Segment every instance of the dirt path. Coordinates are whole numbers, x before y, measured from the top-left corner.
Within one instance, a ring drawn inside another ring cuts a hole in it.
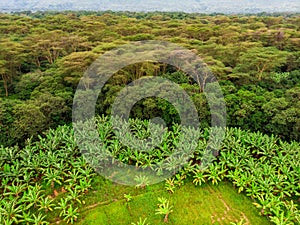
[[[231,208],[224,199],[221,194],[217,194],[211,187],[209,187],[209,191],[210,193],[215,195],[218,196],[218,200],[220,200],[223,204],[225,209],[222,215],[218,215],[215,211],[211,217],[212,224],[223,221],[226,219],[232,222],[238,222],[242,220],[243,218],[244,223],[242,224],[246,225],[250,225],[250,222],[246,215],[242,212],[240,210],[234,209]],[[233,217],[232,215],[228,215],[231,214],[239,214],[240,216],[240,218]]]

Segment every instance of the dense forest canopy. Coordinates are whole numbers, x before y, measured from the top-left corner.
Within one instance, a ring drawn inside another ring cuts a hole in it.
[[[26,12],[14,14],[0,14],[0,73],[1,77],[0,102],[0,144],[6,146],[18,144],[22,145],[28,137],[40,135],[47,129],[70,123],[73,97],[78,83],[88,66],[104,52],[132,41],[149,40],[160,40],[169,41],[190,49],[201,57],[217,77],[222,88],[227,106],[228,126],[277,135],[286,140],[300,140],[300,18],[298,14],[278,15],[215,15],[176,13],[138,13],[82,12],[49,13],[41,12],[36,13]],[[203,127],[209,127],[210,115],[205,97],[197,85],[182,72],[176,68],[158,63],[141,63],[129,66],[118,72],[105,86],[103,95],[99,96],[99,103],[97,107],[97,114],[109,114],[111,105],[119,91],[128,83],[143,76],[154,75],[165,77],[181,85],[194,101]],[[166,101],[148,98],[135,105],[131,116],[147,119],[162,115],[167,122],[178,121],[178,115]]]

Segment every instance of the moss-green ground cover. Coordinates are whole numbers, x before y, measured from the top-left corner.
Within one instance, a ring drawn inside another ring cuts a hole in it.
[[[168,224],[178,224],[182,225],[189,224],[230,224],[230,222],[237,222],[243,219],[246,224],[270,224],[268,220],[264,217],[259,216],[257,209],[252,204],[251,199],[237,192],[230,183],[223,182],[216,186],[209,184],[205,184],[200,187],[188,182],[181,187],[176,189],[175,193],[171,194],[166,191],[163,183],[151,186],[144,189],[137,189],[133,187],[127,187],[110,183],[111,182],[103,182],[99,179],[98,184],[90,194],[88,194],[86,199],[87,203],[85,207],[81,209],[81,217],[77,224],[84,225],[121,224],[127,225],[138,221],[139,217],[146,218],[149,224],[164,224],[163,220],[164,216],[155,214],[158,202],[157,198],[163,196],[170,200],[170,204],[174,206],[173,211],[170,215]],[[130,194],[134,198],[127,204],[123,194]]]

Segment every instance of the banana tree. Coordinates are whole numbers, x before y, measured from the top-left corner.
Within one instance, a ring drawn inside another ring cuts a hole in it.
[[[54,204],[53,203],[53,199],[51,199],[48,197],[44,198],[41,198],[39,201],[38,205],[39,209],[38,209],[39,211],[44,210],[46,214],[49,210],[52,211],[54,206],[56,205]]]
[[[260,190],[260,188],[257,182],[255,181],[254,181],[250,183],[249,187],[246,188],[246,193],[247,193],[246,195],[251,197],[253,200],[253,198],[257,198],[258,195],[262,193]]]
[[[284,163],[277,165],[278,167],[278,173],[283,175],[287,180],[288,178],[290,175],[290,174],[292,171],[290,167],[291,166],[285,163]]]
[[[288,221],[285,217],[284,212],[281,212],[279,216],[270,216],[270,221],[274,223],[276,225],[293,225],[295,224],[291,221]]]
[[[29,185],[29,184],[32,180],[34,176],[33,171],[32,172],[29,168],[28,170],[25,166],[25,169],[23,170],[22,183],[24,183],[28,185]]]
[[[138,151],[134,151],[132,154],[132,158],[135,162],[135,166],[138,167],[141,165],[143,165],[144,161],[144,154],[142,152]]]
[[[240,168],[241,166],[241,161],[237,156],[236,158],[236,153],[233,151],[229,152],[226,152],[223,157],[223,158],[225,161],[227,165],[230,169],[234,169],[236,170]],[[222,153],[221,154],[222,156]]]
[[[72,171],[70,171],[67,173],[68,179],[65,180],[65,183],[67,183],[69,187],[74,187],[78,184],[79,180],[83,178],[83,176],[77,169],[73,168]]]
[[[22,177],[22,168],[21,164],[19,160],[17,160],[9,164],[7,163],[4,164],[3,167],[2,175],[0,176],[8,177],[12,180],[14,180],[18,182],[20,182]]]
[[[175,175],[178,169],[184,165],[186,164],[188,157],[183,154],[177,154],[179,155],[174,155],[170,157],[169,157],[164,161],[163,165],[164,169],[165,169],[171,172]]]
[[[283,198],[287,197],[285,196],[291,197],[295,188],[295,184],[296,182],[294,177],[292,175],[287,181],[282,174],[274,174],[270,177],[272,177],[274,184],[274,195],[279,195]]]
[[[139,218],[139,221],[136,223],[132,222],[131,225],[149,225],[149,223],[146,223],[147,219],[146,217],[143,221],[142,218]]]
[[[266,194],[271,194],[273,195],[275,187],[275,184],[273,180],[269,177],[265,177],[261,176],[263,177],[257,177],[257,179],[256,179],[259,184],[261,191]]]
[[[8,218],[2,218],[0,214],[0,220],[1,224],[6,225],[13,225],[15,222],[12,220]]]
[[[80,179],[78,184],[75,186],[75,190],[79,191],[81,193],[87,193],[89,189],[90,189],[92,185],[91,183],[91,179],[88,179],[84,177],[85,178]]]
[[[83,197],[82,196],[80,192],[75,188],[74,190],[70,188],[67,188],[68,193],[67,198],[69,200],[73,202],[78,202],[80,204],[85,204],[85,202],[79,198]]]
[[[63,185],[62,184],[62,182],[63,178],[61,173],[62,172],[56,169],[51,168],[47,168],[44,173],[44,175],[43,179],[47,182],[46,184],[51,186],[52,190],[54,188],[55,184]]]
[[[19,147],[16,146],[12,147],[6,147],[0,146],[0,152],[1,162],[5,162],[10,164],[12,163],[19,158],[20,154],[20,150]]]
[[[208,171],[209,171],[207,175],[207,180],[212,182],[213,185],[217,184],[221,181],[222,181],[223,176],[225,172],[223,171],[225,170],[221,170],[221,167],[217,164],[215,163],[210,165]]]
[[[250,172],[252,172],[256,170],[257,170],[257,169],[260,165],[258,161],[253,157],[249,157],[244,165],[245,169],[246,170]]]
[[[109,122],[105,122],[107,123],[97,123],[97,130],[99,135],[99,139],[100,137],[101,141],[104,141],[110,139],[112,136],[113,131],[112,126]]]
[[[272,215],[271,209],[275,206],[279,206],[277,205],[281,203],[281,201],[280,199],[275,197],[274,195],[270,194],[261,194],[257,196],[257,198],[258,202],[254,202],[253,204],[259,209],[261,209],[260,215]]]
[[[291,201],[285,201],[283,202],[284,206],[284,211],[283,209],[284,215],[284,219],[285,217],[286,221],[293,222],[297,224],[299,224],[300,215],[300,211],[299,211],[297,203],[296,205],[293,200],[289,200]]]
[[[249,173],[251,172],[246,171],[243,173],[241,173],[241,177],[240,175],[239,179],[234,180],[233,182],[239,189],[238,188],[238,193],[240,193],[246,189],[249,185],[253,183],[255,179],[253,175],[253,174]]]
[[[174,184],[179,187],[183,186],[184,184],[184,180],[186,179],[186,175],[185,174],[181,175],[180,173],[177,173],[175,176]]]
[[[57,167],[55,166],[61,162],[59,161],[63,161],[63,160],[60,156],[60,155],[53,151],[49,151],[47,152],[43,155],[43,159],[44,159],[42,163],[44,168],[48,168]]]
[[[193,175],[194,180],[193,178],[193,182],[195,185],[199,185],[200,186],[206,182],[206,179],[208,175],[204,173],[206,172],[202,170],[198,170],[197,172],[196,170],[194,177]]]
[[[43,194],[42,196],[43,190],[42,191],[41,186],[38,184],[34,185],[36,186],[29,186],[27,190],[22,197],[21,202],[26,203],[26,208],[29,209],[33,206],[35,208],[36,208],[38,203],[39,203],[40,199],[43,198]]]
[[[233,181],[234,186],[236,186],[234,182],[235,181],[240,179],[242,172],[241,170],[237,169],[233,170],[229,170],[228,172],[229,173],[225,175],[225,177],[231,179],[229,180]]]
[[[22,219],[19,221],[23,224],[30,225],[34,222],[33,216],[30,212],[24,211],[22,213]]]
[[[63,220],[67,222],[67,223],[71,223],[72,224],[78,219],[79,215],[78,208],[73,208],[73,207],[71,204],[66,211],[64,215],[64,216]]]
[[[55,210],[59,210],[60,211],[59,216],[62,217],[65,215],[66,215],[68,206],[68,199],[64,198],[61,198],[60,201],[55,208]]]
[[[176,189],[175,185],[174,180],[175,182],[175,178],[168,178],[167,180],[166,178],[165,185],[166,190],[170,192],[170,193],[174,193],[175,187]]]
[[[19,223],[22,217],[22,213],[24,209],[22,206],[23,205],[17,205],[19,204],[15,201],[17,200],[13,200],[5,201],[7,200],[2,200],[1,202],[0,213],[6,222],[7,223],[13,222],[17,224]]]
[[[34,213],[33,216],[33,221],[32,221],[34,225],[46,225],[51,224],[45,220],[46,216],[40,213],[36,216]]]
[[[136,176],[134,179],[137,183],[136,186],[137,188],[141,187],[139,188],[144,188],[149,185],[149,178],[147,176],[141,175]]]
[[[158,198],[159,203],[158,205],[158,209],[156,209],[156,214],[158,214],[165,215],[164,220],[165,224],[166,223],[168,222],[168,218],[169,214],[173,212],[172,208],[174,207],[172,206],[171,206],[169,202],[166,198],[162,197],[160,198]]]
[[[153,155],[152,157],[151,153],[148,155],[144,155],[144,165],[143,163],[142,168],[149,168],[153,170],[154,168],[155,162],[156,161],[152,159]]]
[[[5,196],[10,195],[14,197],[15,198],[21,197],[20,196],[20,194],[26,189],[27,185],[25,184],[13,182],[13,183],[6,187],[6,189],[4,193],[2,194]]]
[[[40,155],[38,154],[37,154],[33,156],[31,160],[28,164],[28,166],[31,170],[32,171],[33,171],[34,178],[37,179],[40,174],[42,168],[41,164],[42,166],[42,159]]]

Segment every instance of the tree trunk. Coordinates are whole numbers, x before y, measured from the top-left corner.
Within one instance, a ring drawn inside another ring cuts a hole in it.
[[[168,221],[168,214],[169,216],[168,212],[165,216],[164,221],[166,224]]]
[[[7,80],[5,76],[5,75],[2,74],[2,78],[4,83],[5,94],[7,98],[8,96],[8,91]]]

